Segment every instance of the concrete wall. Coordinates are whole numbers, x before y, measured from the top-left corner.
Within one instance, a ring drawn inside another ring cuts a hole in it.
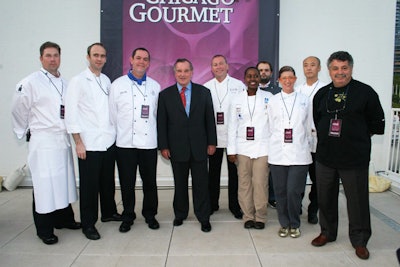
[[[302,73],[302,59],[310,55],[318,56],[323,62],[321,80],[330,81],[325,62],[331,53],[338,50],[345,50],[351,53],[354,58],[354,78],[369,84],[379,93],[388,123],[390,118],[392,73],[393,59],[396,0],[338,0],[334,1],[308,0],[281,0],[280,25],[280,66],[287,65],[293,66],[297,72],[300,83],[304,81]],[[58,0],[12,1],[2,0],[0,4],[1,15],[0,20],[0,90],[1,94],[0,103],[0,176],[6,176],[10,171],[26,163],[27,146],[24,140],[17,140],[11,129],[10,105],[16,82],[40,67],[38,47],[45,41],[54,41],[61,45],[62,50],[61,73],[68,80],[86,67],[85,52],[87,45],[100,40],[100,0],[76,0],[62,1]],[[373,146],[372,159],[377,170],[384,170],[387,158],[385,147],[389,146],[389,130],[384,136],[373,137]],[[160,158],[158,168],[159,185],[170,184],[172,175],[169,163]],[[227,171],[223,169],[223,176]]]

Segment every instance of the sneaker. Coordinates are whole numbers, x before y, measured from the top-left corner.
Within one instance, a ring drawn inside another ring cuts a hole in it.
[[[293,238],[297,238],[301,236],[301,233],[299,228],[291,228],[290,231],[290,236]]]
[[[289,233],[289,229],[285,227],[281,227],[278,232],[278,235],[281,237],[287,237]]]

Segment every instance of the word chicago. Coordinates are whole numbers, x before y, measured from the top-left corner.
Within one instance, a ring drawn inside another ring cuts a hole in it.
[[[146,3],[135,3],[130,7],[129,12],[130,17],[134,22],[138,22],[140,23],[148,21],[154,23],[159,22],[162,20],[168,23],[198,22],[215,23],[222,23],[227,24],[231,23],[230,16],[235,10],[231,7],[237,0],[146,0],[147,4],[153,5],[151,6],[146,5]],[[181,4],[191,5],[193,6],[176,6]]]

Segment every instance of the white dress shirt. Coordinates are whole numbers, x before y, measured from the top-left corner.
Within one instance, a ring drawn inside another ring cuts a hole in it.
[[[111,84],[110,80],[106,75],[102,74],[98,77],[93,74],[89,68],[70,80],[66,96],[66,112],[65,121],[68,133],[79,134],[85,146],[87,151],[106,151],[115,141],[116,136],[115,129],[111,123],[109,113],[108,95],[110,90]]]
[[[227,148],[228,130],[228,117],[229,112],[230,104],[233,98],[241,92],[246,91],[246,87],[243,82],[227,75],[223,81],[221,82],[214,78],[204,84],[204,86],[210,90],[212,98],[215,115],[217,136],[217,148]],[[223,113],[224,119],[224,124],[217,124],[217,115],[219,112]]]
[[[282,91],[270,98],[268,115],[269,121],[269,130],[270,134],[269,143],[269,154],[268,161],[270,164],[287,166],[294,165],[307,165],[312,163],[311,153],[311,132],[314,127],[312,117],[312,106],[307,96],[298,92],[295,92],[288,94]],[[292,143],[285,143],[285,129],[292,129]]]
[[[268,123],[268,119],[267,115],[269,111],[269,101],[273,95],[269,92],[257,90],[255,96],[248,96],[247,91],[244,91],[240,93],[232,100],[229,114],[228,133],[228,138],[227,155],[234,155],[238,154],[247,156],[253,159],[268,155],[268,131],[267,127]],[[254,140],[247,140],[247,127],[254,127]]]
[[[136,82],[132,80],[126,75],[115,80],[112,84],[109,99],[111,120],[116,128],[117,134],[116,143],[117,147],[127,148],[150,149],[157,148],[157,125],[156,121],[157,113],[158,96],[160,91],[160,86],[158,82],[147,76],[146,80],[140,85]],[[142,110],[149,107],[148,118],[142,118]]]

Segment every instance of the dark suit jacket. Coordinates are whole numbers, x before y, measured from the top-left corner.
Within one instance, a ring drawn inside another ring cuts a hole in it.
[[[196,161],[207,160],[207,149],[208,145],[217,145],[216,129],[213,106],[210,91],[205,87],[198,84],[192,83],[190,111],[189,118],[186,114],[176,84],[161,91],[159,95],[157,117],[158,145],[158,149],[169,149],[171,154],[171,160],[178,161],[189,161],[191,155]]]
[[[259,87],[261,90],[270,92],[271,93],[274,95],[280,92],[281,91],[281,87],[277,86],[279,85],[273,84],[271,81],[268,86],[264,88],[265,87]]]

